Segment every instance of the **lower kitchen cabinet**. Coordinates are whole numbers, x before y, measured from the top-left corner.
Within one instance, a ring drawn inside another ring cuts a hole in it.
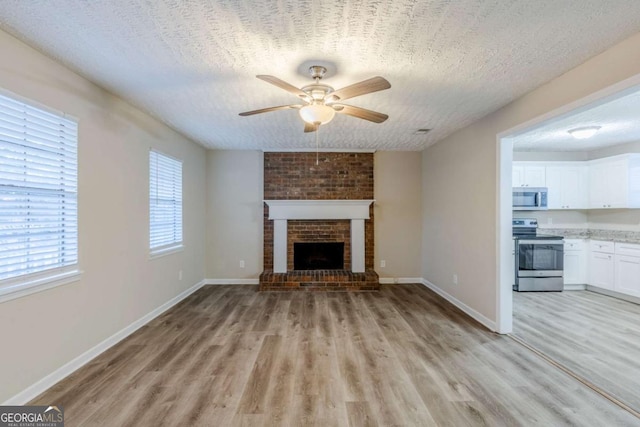
[[[580,239],[565,239],[564,246],[564,285],[584,285],[588,283],[587,278],[587,253],[585,241]]]
[[[616,255],[615,259],[616,273],[615,291],[635,296],[640,296],[640,258],[623,255]]]
[[[640,245],[628,243],[615,243],[615,273],[616,277],[615,284],[615,291],[635,296],[640,296]]]
[[[589,260],[589,285],[617,292],[623,294],[640,297],[640,244],[617,242],[591,240],[589,244],[590,249]]]
[[[603,289],[614,290],[615,278],[614,247],[613,242],[593,241],[589,243],[591,249],[589,259],[589,284]]]

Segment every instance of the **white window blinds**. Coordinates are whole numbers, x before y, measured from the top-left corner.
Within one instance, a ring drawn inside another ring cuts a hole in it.
[[[182,162],[151,149],[150,154],[150,190],[149,194],[150,208],[150,244],[151,254],[157,254],[181,245],[182,241]]]
[[[77,123],[59,114],[49,112],[26,103],[0,94],[0,280],[9,279],[55,269],[67,270],[72,266],[77,266],[78,258],[77,195]]]

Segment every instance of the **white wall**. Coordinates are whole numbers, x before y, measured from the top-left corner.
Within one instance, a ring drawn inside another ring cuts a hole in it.
[[[640,209],[605,209],[601,210],[592,210],[588,211],[588,225],[590,229],[616,230],[621,231],[629,231],[640,232]]]
[[[588,159],[596,159],[613,156],[621,154],[632,153],[640,153],[640,141],[633,142],[627,143],[592,151],[588,153]]]
[[[375,245],[374,266],[381,279],[388,278],[416,278],[421,277],[420,255],[421,251],[421,232],[422,228],[421,215],[422,209],[421,188],[422,184],[421,173],[421,156],[414,152],[395,152],[381,151],[374,154],[374,197],[376,201],[374,208],[375,221],[374,226]],[[386,261],[386,267],[381,268],[380,263],[381,259]]]
[[[4,402],[91,348],[201,281],[204,277],[205,150],[162,124],[6,34],[0,31],[0,50],[4,59],[0,68],[0,87],[14,93],[79,118],[79,255],[82,277],[79,281],[0,304],[0,336],[2,340],[0,355],[0,402]],[[184,210],[184,251],[153,260],[148,259],[148,153],[150,146],[183,160]],[[183,281],[178,280],[178,270],[184,270]]]
[[[533,218],[537,219],[540,228],[563,228],[584,229],[588,228],[588,210],[550,210],[546,211],[513,211],[513,218]]]
[[[208,279],[257,279],[263,269],[263,153],[258,151],[226,151],[210,150],[207,154],[207,192],[206,207],[207,229],[206,273]],[[244,260],[246,266],[240,269],[240,260]]]
[[[498,152],[496,135],[541,115],[640,73],[640,35],[637,34],[497,111],[446,138],[423,152],[423,276],[441,289],[489,320],[498,321],[497,304],[497,286],[500,261],[497,256],[498,178]],[[452,275],[455,271],[459,276],[459,285],[452,284]]]

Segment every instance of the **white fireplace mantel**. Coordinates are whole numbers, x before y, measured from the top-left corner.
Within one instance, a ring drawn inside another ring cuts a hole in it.
[[[353,272],[365,272],[365,243],[364,220],[369,218],[369,207],[375,200],[263,200],[269,207],[269,219],[274,221],[274,242],[273,255],[274,273],[287,273],[287,220],[328,220],[347,219],[351,220],[351,255]]]

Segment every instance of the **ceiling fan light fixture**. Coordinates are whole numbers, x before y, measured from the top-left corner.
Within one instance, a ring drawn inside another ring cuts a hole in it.
[[[591,137],[595,135],[602,126],[587,126],[589,127],[584,127],[572,129],[567,132],[577,139],[586,139]]]
[[[306,122],[312,124],[318,124],[316,123],[324,124],[328,123],[334,118],[335,114],[335,110],[328,106],[321,104],[311,104],[300,108],[299,113],[300,117]]]

